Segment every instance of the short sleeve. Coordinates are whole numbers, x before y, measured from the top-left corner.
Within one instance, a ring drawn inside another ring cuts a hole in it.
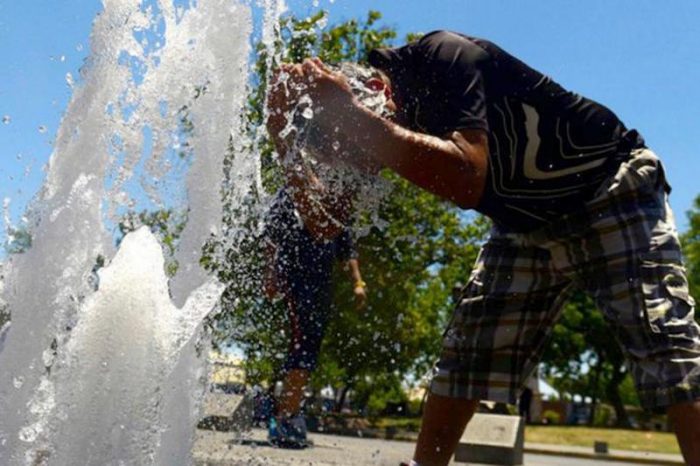
[[[338,261],[347,261],[351,259],[357,258],[357,254],[354,243],[352,237],[350,229],[346,228],[335,240],[336,256]]]
[[[413,45],[413,62],[419,78],[418,82],[423,84],[422,89],[416,89],[419,94],[416,111],[416,126],[430,133],[439,135],[457,129],[481,129],[488,131],[486,90],[484,79],[484,70],[490,58],[488,52],[465,36],[445,31],[438,31],[427,35]]]

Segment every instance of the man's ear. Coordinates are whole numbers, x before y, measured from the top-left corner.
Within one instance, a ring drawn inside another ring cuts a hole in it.
[[[386,98],[390,100],[392,98],[392,94],[390,86],[386,82],[381,79],[372,77],[365,82],[365,86],[370,89],[377,92],[383,91]]]

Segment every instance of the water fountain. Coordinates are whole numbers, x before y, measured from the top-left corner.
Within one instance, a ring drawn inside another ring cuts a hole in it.
[[[220,185],[222,162],[231,136],[238,137],[239,116],[246,93],[252,24],[251,6],[241,0],[209,0],[189,3],[176,0],[103,0],[103,10],[95,20],[91,37],[91,55],[59,129],[44,185],[28,213],[33,241],[31,249],[12,256],[4,266],[4,297],[12,313],[11,325],[0,337],[0,464],[158,464],[189,464],[192,436],[202,392],[203,364],[197,354],[206,343],[197,341],[202,318],[214,308],[222,288],[197,265],[201,249],[208,236],[218,233],[221,216]],[[180,266],[170,281],[164,273],[162,246],[145,227],[127,235],[115,252],[113,228],[126,210],[145,206],[152,209],[176,207],[188,217],[174,258]],[[270,0],[261,6],[267,12],[263,38],[273,33],[269,25],[281,6]],[[237,169],[250,175],[241,178],[256,183],[256,161],[239,160]],[[178,169],[177,162],[183,138],[187,139],[188,156]],[[173,175],[174,167],[184,174],[185,182]]]

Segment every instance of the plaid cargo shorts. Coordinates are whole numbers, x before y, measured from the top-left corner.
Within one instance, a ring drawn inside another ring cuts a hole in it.
[[[631,157],[621,164],[616,174],[606,181],[582,211],[568,215],[543,228],[527,234],[506,233],[494,228],[489,239],[483,247],[444,337],[441,357],[435,369],[431,392],[438,395],[515,403],[523,383],[536,369],[553,327],[567,298],[575,288],[590,295],[604,314],[624,351],[644,408],[655,409],[700,398],[700,328],[694,320],[694,301],[690,295],[673,216],[667,202],[667,186],[660,160],[648,148],[632,151]]]

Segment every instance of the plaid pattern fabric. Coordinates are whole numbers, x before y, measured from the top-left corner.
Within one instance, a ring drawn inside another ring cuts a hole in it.
[[[564,217],[540,230],[525,234],[506,233],[495,228],[482,250],[444,337],[442,355],[436,367],[431,391],[438,395],[515,403],[523,382],[535,370],[563,304],[574,289],[583,290],[592,297],[609,322],[627,357],[643,406],[650,409],[661,408],[680,402],[700,399],[700,329],[694,320],[694,302],[689,292],[673,217],[666,198],[667,187],[661,163],[649,149],[632,151],[631,157],[621,164],[616,174],[606,181],[584,210]]]

